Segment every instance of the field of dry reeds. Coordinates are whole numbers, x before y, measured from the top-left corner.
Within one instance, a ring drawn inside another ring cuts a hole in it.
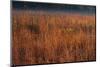
[[[89,61],[95,61],[96,59],[96,22],[95,15],[81,14],[75,13],[55,13],[38,11],[13,11],[12,16],[12,36],[12,63],[16,65],[20,65],[35,64],[41,64],[58,63],[72,62]]]

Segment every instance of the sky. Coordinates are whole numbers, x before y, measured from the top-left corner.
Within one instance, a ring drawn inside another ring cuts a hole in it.
[[[96,12],[96,6],[88,5],[82,5],[68,4],[60,4],[48,3],[34,2],[18,1],[12,1],[12,5],[13,9],[18,10],[33,10],[33,11],[37,10],[41,11],[40,10],[44,11],[55,12],[65,12],[78,13],[91,14],[95,14]]]

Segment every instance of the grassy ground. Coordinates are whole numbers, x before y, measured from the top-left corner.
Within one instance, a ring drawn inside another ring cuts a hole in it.
[[[12,46],[13,60],[12,58],[13,64],[19,65],[34,64],[57,63],[71,62],[86,61],[95,61],[96,59],[96,32],[95,27],[96,29],[95,15],[86,15],[78,14],[72,13],[74,14],[62,13],[57,13],[53,14],[53,13],[42,12],[20,11],[18,12],[14,11],[12,15],[12,22],[13,28],[12,26],[13,34],[13,42]]]

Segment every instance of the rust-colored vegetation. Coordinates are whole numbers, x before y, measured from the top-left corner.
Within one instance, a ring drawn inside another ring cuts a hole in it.
[[[95,61],[96,59],[96,29],[95,15],[83,15],[77,14],[59,13],[54,13],[42,12],[38,12],[32,11],[34,12],[28,11],[13,11],[12,22],[13,39],[12,50],[13,58],[12,60],[13,64],[18,65],[36,64],[40,64],[57,63],[71,62],[88,61]]]

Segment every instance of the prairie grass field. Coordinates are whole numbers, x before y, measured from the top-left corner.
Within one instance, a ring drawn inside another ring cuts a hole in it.
[[[19,65],[36,64],[44,64],[57,63],[74,62],[92,61],[95,61],[96,59],[96,19],[94,14],[89,14],[71,13],[64,13],[58,12],[60,13],[55,12],[55,13],[50,12],[38,11],[14,11],[13,9],[12,14],[12,51],[13,55],[12,56],[12,60],[13,64]]]

